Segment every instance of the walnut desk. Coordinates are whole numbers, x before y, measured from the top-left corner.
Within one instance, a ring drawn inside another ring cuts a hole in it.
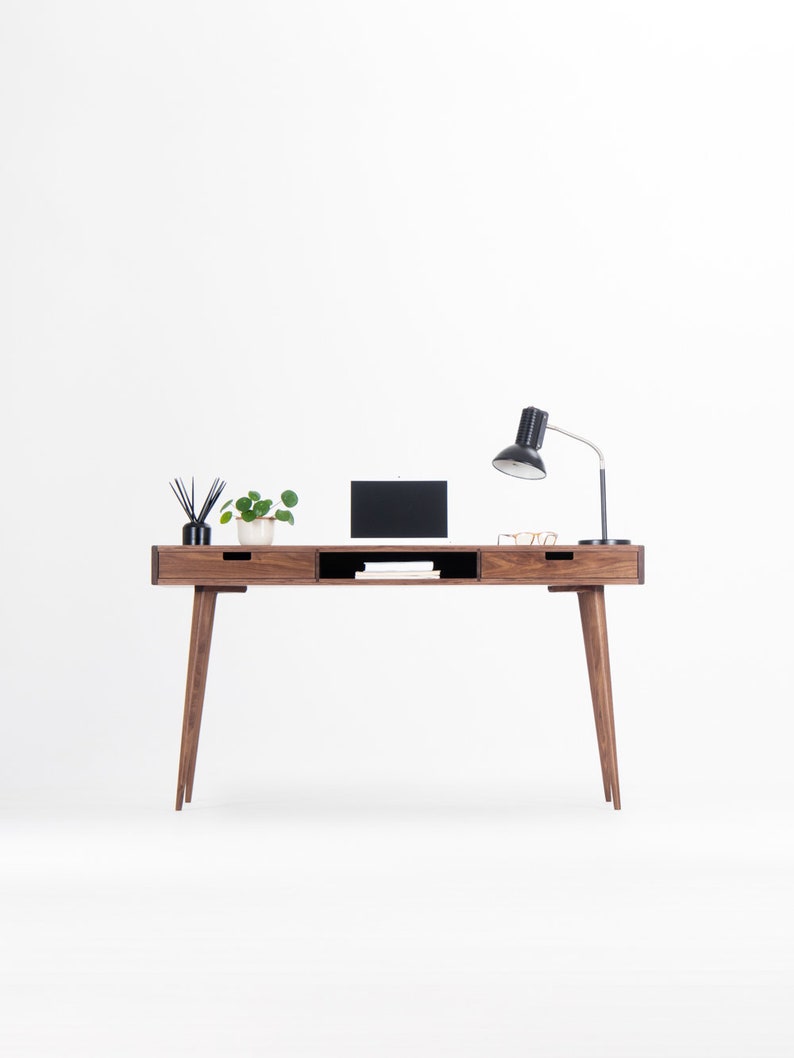
[[[187,585],[195,587],[176,799],[176,810],[192,799],[198,745],[216,601],[219,593],[245,592],[249,586],[285,585],[306,586],[347,585],[359,591],[373,585],[431,590],[448,586],[527,585],[546,586],[550,592],[575,592],[578,597],[605,798],[619,810],[620,800],[604,590],[604,585],[636,585],[644,583],[644,547],[632,545],[510,546],[272,546],[153,546],[152,551],[152,583],[156,585]],[[441,577],[427,580],[361,580],[354,577],[365,561],[432,559]]]

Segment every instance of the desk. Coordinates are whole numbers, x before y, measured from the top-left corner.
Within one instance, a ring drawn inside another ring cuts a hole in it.
[[[552,592],[574,592],[578,597],[605,799],[620,809],[620,798],[604,590],[605,585],[635,585],[644,583],[644,547],[635,545],[585,546],[440,546],[267,546],[246,548],[238,546],[153,546],[152,551],[152,584],[194,586],[194,598],[175,810],[192,799],[197,753],[217,594],[245,592],[249,586],[286,585],[320,587],[346,585],[361,591],[374,585],[431,590],[451,586],[526,585],[545,586]],[[432,559],[441,576],[437,580],[355,580],[355,571],[363,569],[363,562],[392,560]]]

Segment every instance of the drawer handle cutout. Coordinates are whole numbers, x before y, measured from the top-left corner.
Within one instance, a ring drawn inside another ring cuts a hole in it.
[[[252,558],[252,552],[223,552],[222,557],[224,561],[250,561]]]
[[[571,551],[547,552],[544,553],[546,560],[553,561],[570,560],[574,560],[574,553]]]

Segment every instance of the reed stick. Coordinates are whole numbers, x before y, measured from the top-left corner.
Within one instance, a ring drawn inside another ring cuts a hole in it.
[[[227,483],[216,477],[205,498],[198,515],[196,515],[195,494],[195,478],[192,476],[190,494],[181,478],[175,478],[173,482],[169,482],[172,491],[192,524],[202,524],[206,519],[215,505]]]

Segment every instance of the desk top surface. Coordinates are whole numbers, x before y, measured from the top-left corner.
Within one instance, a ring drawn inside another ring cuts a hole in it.
[[[282,544],[250,547],[235,545],[156,545],[152,547],[152,584],[203,586],[361,584],[536,584],[552,586],[586,586],[644,583],[644,547],[640,545],[485,545],[413,544],[297,545]],[[436,573],[426,579],[403,579],[393,570],[385,580],[360,580],[354,574],[364,569],[364,562],[399,562],[431,559]]]

